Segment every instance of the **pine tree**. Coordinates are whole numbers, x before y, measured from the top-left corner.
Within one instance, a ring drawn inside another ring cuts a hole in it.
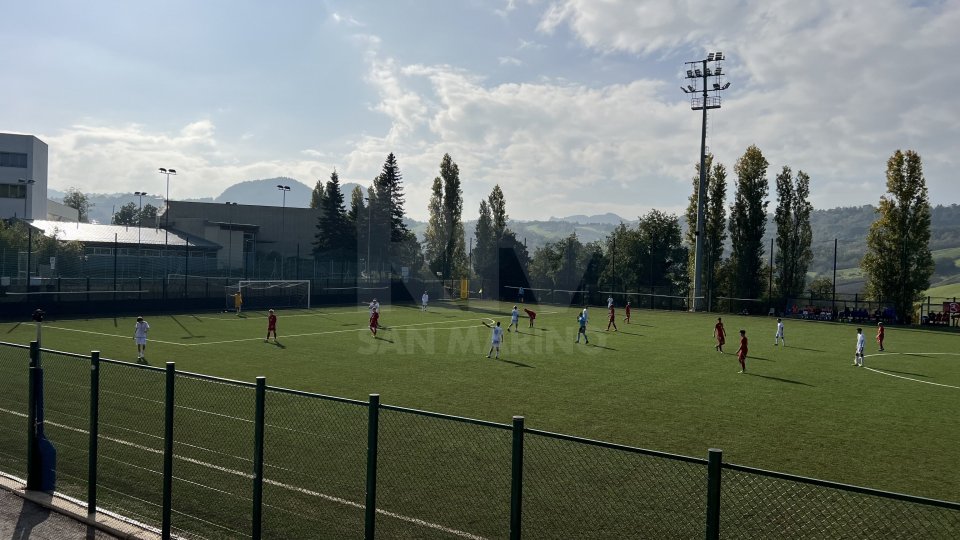
[[[803,292],[806,282],[806,275],[812,256],[812,233],[810,218],[813,208],[809,200],[809,176],[802,171],[798,171],[795,184],[790,167],[784,166],[781,173],[776,178],[778,201],[774,219],[777,226],[776,241],[777,249],[775,255],[775,281],[779,295],[785,302],[796,297]]]
[[[882,196],[877,211],[878,217],[871,226],[867,238],[867,252],[860,264],[867,278],[867,292],[875,298],[892,303],[898,318],[908,323],[912,320],[913,304],[928,286],[935,266],[929,247],[931,232],[931,210],[920,155],[910,150],[903,152],[898,149],[888,161],[886,176],[887,195]]]
[[[767,175],[768,163],[757,146],[751,145],[737,162],[735,168],[738,178],[736,195],[730,210],[729,230],[732,245],[731,256],[732,273],[729,293],[738,298],[758,298],[763,292],[764,278],[762,274],[764,249],[763,240],[766,223],[767,196],[769,189]]]
[[[355,248],[355,233],[347,216],[343,195],[341,191],[338,174],[334,171],[324,189],[324,196],[321,202],[321,213],[318,218],[317,229],[314,242],[314,254],[331,252],[342,257]]]
[[[495,237],[493,231],[493,223],[490,208],[486,200],[481,200],[479,208],[479,216],[475,231],[475,241],[472,256],[472,261],[474,269],[481,279],[489,279],[494,277],[496,272],[497,250]]]
[[[324,183],[322,179],[318,179],[316,184],[311,194],[311,198],[310,202],[309,207],[315,209],[324,207],[323,203],[325,195],[325,187]]]

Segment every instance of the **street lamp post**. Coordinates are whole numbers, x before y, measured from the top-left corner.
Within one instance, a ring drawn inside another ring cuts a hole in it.
[[[226,205],[228,205],[229,225],[229,233],[228,245],[229,243],[228,252],[228,262],[227,266],[228,272],[228,277],[232,277],[232,240],[233,220],[232,216],[233,212],[233,208],[239,203],[233,202],[226,202]]]
[[[142,271],[142,237],[141,239],[142,231],[142,200],[143,196],[148,194],[145,192],[137,191],[133,194],[139,198],[139,206],[137,218],[138,238],[138,277],[141,277]]]
[[[165,234],[164,257],[165,261],[168,260],[169,255],[168,248],[169,222],[169,217],[170,209],[169,204],[170,200],[169,195],[170,175],[177,175],[177,171],[175,169],[171,169],[160,167],[158,173],[166,175],[166,187],[165,210]],[[166,267],[167,273],[169,273],[169,267]]]
[[[705,232],[705,203],[707,187],[707,174],[705,162],[706,150],[707,110],[721,108],[720,92],[730,87],[729,81],[722,85],[724,75],[721,63],[725,58],[722,52],[710,52],[705,59],[686,63],[686,78],[694,80],[697,85],[702,78],[702,89],[696,89],[692,83],[680,88],[684,93],[691,94],[691,110],[702,110],[701,146],[697,209],[697,221],[695,234],[694,289],[692,310],[696,311],[701,304],[702,288],[702,271],[704,256]],[[710,88],[707,84],[712,77],[713,82]]]
[[[29,292],[30,280],[30,271],[32,259],[32,226],[27,221],[27,201],[28,201],[32,185],[35,184],[35,180],[31,179],[24,179],[18,179],[18,183],[25,186],[24,197],[24,215],[23,220],[28,229],[27,264],[26,273],[27,289]]]
[[[368,280],[370,276],[370,249],[371,239],[372,207],[372,203],[369,197],[364,197],[364,201],[368,202],[367,203],[368,211],[368,234],[366,239],[367,247],[367,256],[366,260],[365,269],[367,275]]]
[[[285,259],[282,247],[282,243],[284,239],[285,231],[284,232],[285,225],[284,221],[285,207],[285,197],[287,192],[291,189],[290,186],[278,184],[277,189],[281,191],[283,195],[282,201],[281,222],[281,231],[280,240],[278,243],[278,248],[280,252],[281,262],[281,279],[284,279],[285,274],[284,271],[284,265]]]

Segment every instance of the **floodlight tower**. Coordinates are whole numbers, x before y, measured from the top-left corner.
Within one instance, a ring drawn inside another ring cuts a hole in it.
[[[702,110],[701,148],[700,157],[700,175],[698,189],[697,220],[695,235],[695,259],[693,304],[690,309],[695,311],[700,308],[702,300],[702,269],[704,257],[705,229],[705,202],[707,186],[707,174],[705,162],[706,148],[707,110],[721,108],[721,99],[720,92],[729,88],[730,83],[722,81],[724,76],[722,62],[725,58],[722,52],[710,52],[704,60],[686,62],[685,78],[696,82],[681,88],[684,93],[691,94],[691,110]],[[702,90],[698,90],[694,85],[699,86],[702,78]]]

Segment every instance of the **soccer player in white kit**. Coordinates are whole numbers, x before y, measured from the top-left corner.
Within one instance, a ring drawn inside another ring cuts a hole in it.
[[[608,310],[613,306],[614,302],[612,296],[609,296],[607,300],[607,310]]]
[[[514,305],[511,314],[511,322],[507,329],[507,332],[510,332],[510,328],[513,327],[519,332],[519,324],[518,326],[519,313],[518,306]]]
[[[137,346],[138,360],[142,360],[144,359],[147,336],[150,326],[142,317],[137,317],[137,321],[135,327],[134,339]]]
[[[855,359],[854,366],[862,367],[863,365],[864,356],[865,338],[862,332],[862,328],[857,328],[857,342],[855,354]]]
[[[777,328],[775,336],[775,341],[774,345],[777,346],[781,341],[785,348],[784,326],[781,318],[777,318]]]
[[[503,330],[500,325],[498,320],[492,330],[491,345],[490,351],[488,353],[487,358],[490,358],[492,353],[496,350],[496,358],[499,359],[500,346],[503,336]]]
[[[427,291],[424,291],[423,295],[422,296],[422,304],[421,309],[422,311],[426,311],[427,309],[429,298]]]

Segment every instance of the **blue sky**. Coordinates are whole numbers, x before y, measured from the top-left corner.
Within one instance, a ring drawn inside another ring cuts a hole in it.
[[[480,200],[499,182],[507,197],[508,211],[515,220],[611,211],[632,219],[654,207],[677,213],[685,206],[699,149],[699,118],[680,89],[683,63],[722,49],[731,87],[710,120],[708,146],[730,170],[749,144],[757,144],[770,162],[770,183],[784,164],[811,174],[811,199],[818,208],[876,203],[883,191],[886,159],[898,148],[920,151],[933,203],[960,203],[960,183],[955,180],[960,109],[952,95],[960,82],[955,69],[960,2],[849,1],[759,1],[499,0],[292,1],[273,3],[222,0],[198,2],[4,2],[0,31],[5,83],[0,86],[0,131],[36,134],[50,145],[50,187],[62,190],[72,186],[87,192],[164,191],[157,166],[173,167],[181,173],[171,184],[172,198],[215,196],[233,182],[288,175],[311,186],[336,168],[344,181],[369,184],[390,151],[397,155],[406,183],[408,215],[424,220],[432,181],[445,151],[460,165],[466,218],[473,219]],[[281,204],[276,193],[267,193],[264,204]]]

